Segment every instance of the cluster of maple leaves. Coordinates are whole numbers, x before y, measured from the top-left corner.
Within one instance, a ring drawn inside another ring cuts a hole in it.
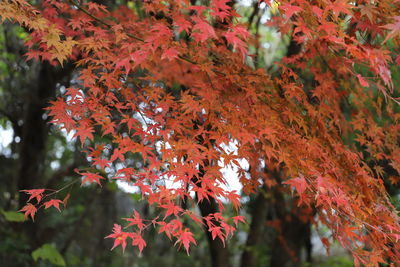
[[[287,184],[296,190],[300,204],[316,208],[317,212],[314,222],[320,221],[331,229],[335,238],[353,253],[355,263],[375,265],[388,259],[395,263],[400,261],[399,248],[400,230],[398,214],[390,202],[383,184],[383,171],[378,162],[386,159],[398,174],[400,163],[397,104],[390,68],[394,61],[400,62],[398,55],[392,55],[385,44],[390,42],[399,45],[399,1],[335,0],[310,1],[300,0],[282,0],[279,5],[280,16],[274,16],[267,24],[290,36],[301,48],[299,53],[285,58],[279,64],[279,76],[273,78],[262,69],[253,69],[244,63],[251,58],[247,51],[247,45],[258,41],[238,21],[239,16],[228,0],[212,0],[208,6],[193,5],[187,0],[143,1],[144,16],[123,5],[111,11],[96,3],[54,0],[46,0],[36,9],[23,0],[7,0],[0,3],[1,19],[14,21],[32,30],[31,37],[27,42],[29,59],[47,60],[55,64],[73,60],[79,72],[79,85],[66,89],[65,95],[52,102],[48,109],[54,123],[74,134],[86,148],[92,165],[100,171],[77,171],[83,178],[82,183],[102,183],[105,168],[113,168],[112,179],[119,179],[137,187],[145,199],[160,210],[160,216],[146,221],[135,211],[125,227],[115,224],[113,233],[107,237],[115,239],[114,247],[121,245],[124,250],[128,237],[140,251],[147,245],[140,234],[151,225],[189,251],[189,246],[196,243],[190,228],[181,223],[184,216],[209,229],[213,239],[218,238],[224,242],[235,230],[237,223],[244,220],[242,216],[223,217],[224,199],[232,203],[236,211],[240,206],[240,195],[223,187],[230,177],[223,177],[219,163],[222,159],[224,166],[236,166],[245,194],[255,193],[261,181],[269,187],[282,186],[262,168],[279,169],[285,174]],[[28,203],[21,211],[33,218],[41,199],[46,196],[44,189],[25,190],[37,204]],[[212,200],[217,203],[220,211],[203,217],[191,209],[196,203]],[[353,133],[357,134],[355,140],[368,152],[375,167],[371,168],[367,159],[355,148],[342,141]],[[299,75],[299,70],[313,77],[311,88]],[[45,207],[59,207],[61,200],[53,199],[43,203]],[[345,101],[351,101],[351,114],[347,116],[342,111]],[[108,136],[109,143],[94,142],[94,135]],[[248,160],[251,174],[239,164],[240,159]],[[137,167],[128,159],[139,156],[141,165]],[[370,76],[365,78],[359,71],[360,67],[368,69]],[[236,143],[237,151],[228,150],[231,143]],[[375,116],[390,118],[376,123]]]
[[[66,196],[63,201],[54,198],[44,202],[41,204],[43,196],[45,189],[34,189],[30,190],[22,190],[22,192],[24,192],[29,195],[28,201],[27,205],[23,207],[20,211],[22,211],[25,213],[25,217],[30,216],[34,221],[34,217],[37,211],[37,206],[42,206],[46,209],[53,206],[55,208],[59,211],[61,212],[60,208],[60,204],[63,203],[64,207],[66,207],[68,199],[69,199],[69,195]],[[36,204],[29,203],[32,199],[36,200]],[[53,194],[49,193],[51,194],[44,195],[47,197],[51,196]]]

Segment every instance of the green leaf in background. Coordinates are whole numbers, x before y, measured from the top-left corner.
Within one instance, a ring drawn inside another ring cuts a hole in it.
[[[140,201],[142,199],[142,195],[138,193],[132,193],[131,196],[134,201]]]
[[[12,222],[21,222],[25,221],[25,218],[23,214],[19,212],[15,211],[7,211],[1,210],[1,212],[4,216],[7,221]]]
[[[36,261],[40,258],[44,260],[48,260],[51,263],[55,265],[62,266],[66,266],[65,262],[62,256],[57,250],[55,247],[50,244],[44,244],[43,246],[39,248],[32,252],[32,258]]]

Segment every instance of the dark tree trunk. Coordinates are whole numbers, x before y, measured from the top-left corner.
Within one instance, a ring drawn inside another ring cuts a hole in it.
[[[205,234],[206,234],[210,252],[212,264],[213,267],[230,267],[231,265],[230,261],[229,252],[226,244],[225,247],[219,238],[212,239],[211,232],[206,228],[204,228]],[[219,210],[216,202],[214,199],[210,199],[210,201],[205,200],[201,201],[198,205],[202,216],[204,217],[210,214],[219,212]]]
[[[72,70],[72,65],[68,65],[63,69],[58,69],[52,66],[47,62],[41,63],[39,71],[34,79],[30,81],[32,88],[26,88],[27,92],[25,102],[24,113],[22,118],[22,123],[19,150],[19,157],[17,179],[17,191],[35,188],[39,184],[46,184],[46,179],[44,171],[45,157],[47,150],[47,143],[49,127],[48,122],[44,116],[44,109],[48,104],[49,99],[55,96],[56,86],[63,78],[68,77]],[[41,231],[34,222],[28,221],[23,226],[23,230],[28,237],[29,243],[32,250],[37,248],[51,237],[51,232],[47,231]],[[20,193],[18,201],[20,207],[25,206],[29,195]]]
[[[213,239],[211,233],[205,225],[204,231],[206,235],[209,247],[211,259],[211,263],[213,267],[231,267],[229,251],[226,243],[224,247],[224,245],[220,239],[218,238]],[[215,213],[220,212],[219,208],[215,199],[211,198],[208,200],[199,201],[198,206],[202,216],[205,217],[211,214]],[[202,136],[198,136],[196,139],[198,143],[208,148],[209,144],[205,144],[205,141]],[[202,165],[199,168],[199,176],[202,177],[205,175],[205,171]],[[196,129],[204,122],[199,121],[194,121],[193,127]],[[199,181],[195,176],[192,180],[200,186],[201,182],[201,178]],[[204,166],[210,165],[210,160],[204,160]],[[212,125],[208,125],[207,128],[211,129]],[[210,144],[213,145],[213,141],[210,141]],[[212,222],[217,225],[218,225],[218,222]]]
[[[276,230],[277,233],[272,245],[270,266],[273,267],[277,266],[282,267],[301,267],[304,261],[311,262],[311,242],[310,238],[311,234],[311,228],[309,221],[300,219],[312,215],[307,213],[307,210],[297,206],[297,204],[293,198],[285,198],[281,188],[274,188],[274,198],[272,206],[275,214],[273,219],[279,222],[279,225]],[[281,182],[280,172],[272,172],[279,185]]]
[[[47,122],[43,119],[44,109],[48,99],[55,94],[56,83],[53,69],[47,62],[43,62],[36,81],[33,81],[32,90],[27,100],[25,114],[23,120],[22,134],[19,152],[20,160],[18,183],[18,189],[31,189],[42,179],[42,175],[44,160],[44,156],[46,152],[46,147],[48,131],[48,127]],[[19,199],[20,206],[22,206],[26,203],[28,195],[22,194]],[[35,82],[38,84],[35,86]]]
[[[249,231],[245,247],[242,255],[241,264],[242,267],[255,267],[260,266],[258,261],[259,257],[256,249],[262,240],[264,231],[268,207],[269,203],[265,195],[266,186],[264,186],[260,191],[254,201],[251,213],[251,222]]]

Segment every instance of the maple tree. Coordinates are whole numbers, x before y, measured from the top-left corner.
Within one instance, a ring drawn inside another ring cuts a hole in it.
[[[123,227],[117,223],[108,238],[115,238],[114,247],[121,245],[124,251],[128,239],[142,251],[146,245],[141,233],[152,226],[187,251],[196,241],[191,229],[184,220],[190,220],[207,229],[213,240],[218,239],[224,244],[244,218],[238,214],[231,218],[224,216],[224,201],[230,202],[237,214],[241,204],[239,193],[225,189],[229,181],[221,172],[220,160],[226,166],[235,166],[245,194],[255,193],[261,185],[269,189],[277,187],[296,193],[299,206],[307,210],[315,209],[316,215],[309,211],[307,219],[316,225],[321,222],[330,228],[334,238],[353,253],[355,263],[375,266],[384,262],[398,264],[400,260],[399,249],[400,229],[398,213],[389,200],[384,184],[387,178],[383,169],[389,167],[397,174],[389,177],[394,184],[400,171],[397,92],[390,69],[399,63],[399,56],[388,49],[399,45],[399,19],[400,1],[335,0],[311,1],[300,0],[280,1],[277,6],[281,15],[272,17],[266,24],[289,36],[297,50],[277,62],[278,74],[272,75],[261,68],[250,67],[258,59],[247,51],[249,47],[259,45],[260,40],[249,32],[228,0],[213,0],[207,5],[196,5],[189,1],[144,1],[141,14],[122,4],[113,11],[93,2],[47,0],[34,7],[24,0],[8,0],[0,3],[1,19],[19,23],[30,31],[27,59],[37,59],[62,65],[67,61],[74,61],[80,73],[78,86],[67,88],[65,95],[50,103],[48,110],[53,123],[78,137],[94,168],[75,171],[82,176],[82,184],[100,184],[106,178],[123,180],[139,189],[143,198],[158,209],[160,216],[145,221],[136,210]],[[65,206],[69,196],[62,201],[54,196],[64,189],[27,189],[23,192],[29,195],[28,203],[20,210],[33,219],[39,206],[59,208],[62,202]],[[250,172],[242,167],[239,161],[244,159],[250,164]],[[278,181],[273,175],[274,171],[282,172],[284,181]],[[140,168],[129,159],[135,156],[140,157]],[[267,1],[258,1],[258,5],[272,5]],[[108,143],[95,136],[107,136]],[[329,248],[329,241],[322,237],[322,242]],[[192,210],[197,204],[201,213]]]

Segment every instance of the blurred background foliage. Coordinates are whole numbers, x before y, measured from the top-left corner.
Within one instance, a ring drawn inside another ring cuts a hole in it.
[[[25,220],[22,214],[17,212],[28,199],[19,190],[37,188],[59,188],[79,178],[73,169],[88,166],[88,162],[75,141],[49,124],[49,120],[44,109],[52,99],[62,94],[68,85],[78,82],[74,79],[78,71],[72,61],[62,68],[49,65],[45,62],[25,61],[24,41],[28,35],[25,29],[6,23],[0,26],[0,223],[0,266],[183,266],[200,267],[211,266],[212,259],[209,250],[209,242],[200,228],[196,234],[198,246],[192,249],[190,256],[173,246],[172,242],[155,230],[147,231],[145,238],[148,244],[141,256],[136,249],[128,248],[124,255],[119,247],[110,253],[113,241],[103,238],[110,233],[114,222],[121,222],[121,218],[130,216],[133,208],[139,210],[143,217],[153,217],[156,212],[153,208],[142,202],[140,194],[133,193],[114,181],[108,181],[101,186],[80,186],[77,182],[65,192],[60,192],[58,198],[62,199],[68,194],[72,195],[67,207],[61,214],[54,209],[45,210],[41,208],[35,222]],[[290,195],[261,188],[257,195],[244,198],[242,214],[246,216],[248,223],[241,225],[239,231],[228,243],[229,266],[353,266],[351,257],[336,244],[332,245],[328,257],[318,236],[329,236],[329,230],[317,233],[310,224],[301,222],[301,210],[294,211],[290,209],[293,199]],[[256,0],[236,1],[234,6],[242,16],[241,22],[248,23],[249,29],[259,40],[248,48],[255,57],[250,63],[257,68],[264,68],[273,74],[276,70],[274,61],[279,60],[290,52],[290,38],[279,34],[276,30],[265,25],[271,16],[279,15],[275,2],[271,7],[264,5],[258,6]],[[126,1],[96,0],[110,8],[118,4],[125,4],[141,13],[141,1]],[[390,183],[386,183],[394,203],[399,207],[399,187]],[[399,68],[395,66],[392,70],[394,82],[398,84],[400,77]],[[278,220],[282,222],[280,233],[272,224]],[[305,70],[300,76],[306,81],[312,79]],[[391,170],[389,164],[382,163],[388,176]],[[343,112],[350,112],[351,103],[343,107]],[[345,141],[351,146],[355,141],[350,139]],[[207,4],[207,1],[196,1],[192,3]],[[286,244],[279,239],[283,234]],[[367,76],[369,70],[361,70]]]

